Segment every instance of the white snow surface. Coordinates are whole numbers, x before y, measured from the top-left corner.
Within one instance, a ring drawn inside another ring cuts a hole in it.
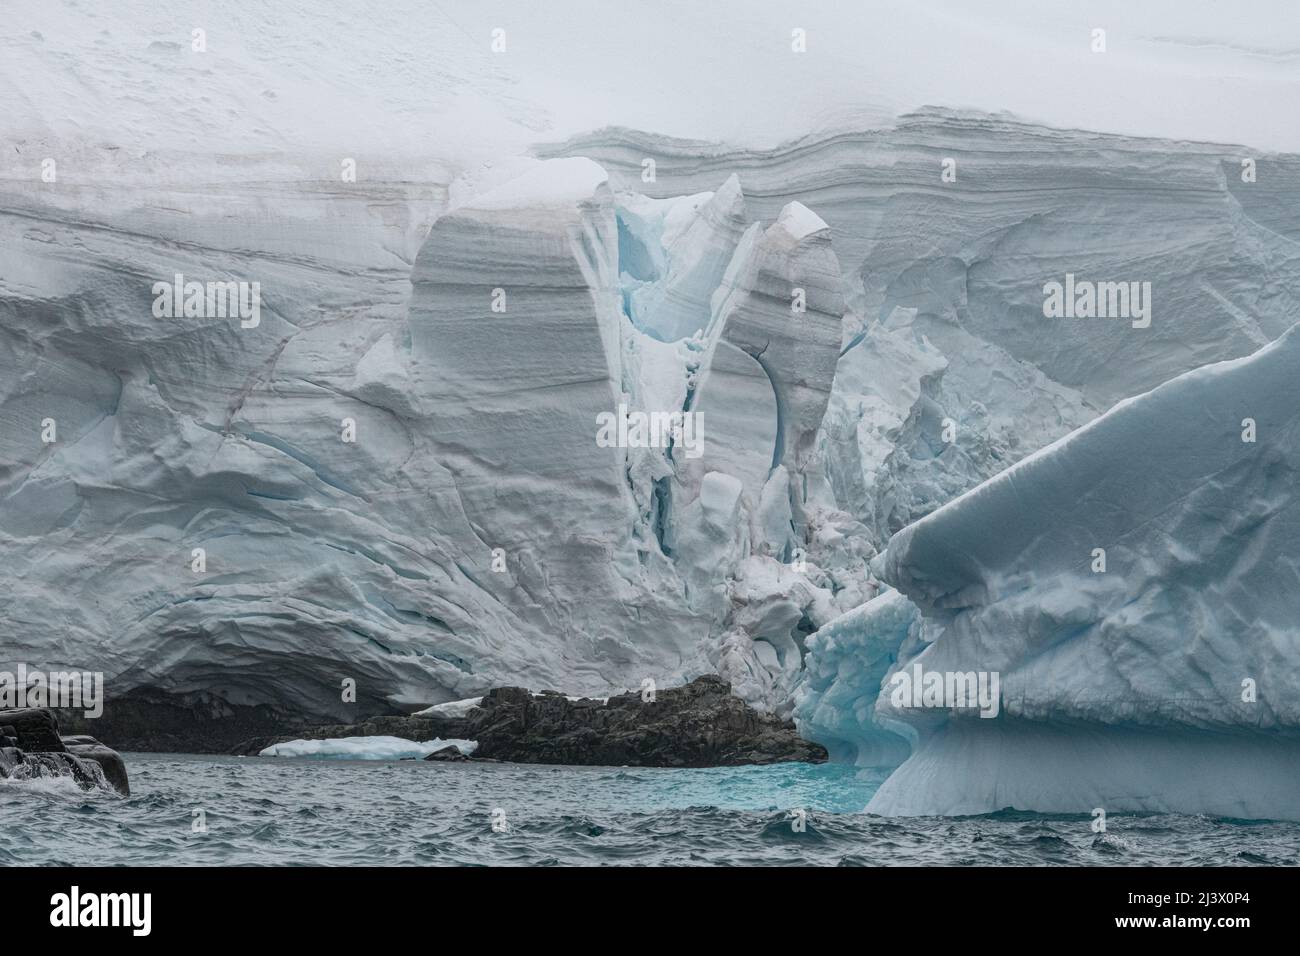
[[[413,714],[413,716],[434,716],[452,718],[464,717],[470,710],[478,706],[484,697],[480,696],[460,700],[443,702],[424,709]]]
[[[8,132],[117,144],[133,154],[161,149],[208,153],[216,142],[235,154],[306,148],[337,165],[337,156],[449,155],[490,159],[519,151],[542,136],[563,136],[615,124],[762,147],[827,126],[877,124],[925,104],[1010,112],[1047,124],[1147,136],[1247,143],[1262,149],[1300,149],[1300,124],[1282,121],[1274,105],[1296,101],[1300,27],[1287,0],[1247,0],[1235,16],[1212,2],[1093,0],[1008,0],[975,8],[960,0],[816,4],[794,9],[779,0],[669,0],[611,10],[600,3],[537,4],[521,0],[481,4],[388,0],[324,7],[310,0],[238,0],[116,1],[110,6],[73,0],[10,0],[1,30],[0,107]],[[1092,52],[1092,30],[1106,29],[1106,53]],[[192,30],[206,30],[206,53],[192,52]],[[794,29],[805,30],[807,53],[793,52]],[[494,29],[505,30],[505,51],[492,53]]]

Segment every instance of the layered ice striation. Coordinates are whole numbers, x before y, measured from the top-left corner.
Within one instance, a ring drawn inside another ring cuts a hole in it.
[[[452,473],[457,502],[475,538],[465,542],[475,582],[510,611],[512,632],[490,654],[503,669],[576,690],[682,679],[691,670],[722,669],[751,701],[770,708],[786,701],[802,660],[794,634],[811,606],[830,607],[827,590],[792,572],[755,599],[777,608],[750,620],[736,620],[742,565],[755,560],[754,575],[774,579],[807,528],[797,522],[800,476],[811,469],[811,449],[833,379],[843,307],[838,267],[824,223],[795,203],[771,225],[747,222],[739,182],[731,177],[716,191],[659,201],[609,188],[603,169],[585,158],[540,161],[519,176],[454,208],[435,224],[414,266],[411,314],[412,389],[426,408],[433,459]],[[635,439],[629,421],[636,416],[681,421],[681,431]],[[790,308],[795,288],[811,308]],[[618,423],[601,439],[602,418]]]
[[[1129,401],[897,533],[878,562],[885,581],[897,588],[815,634],[800,715],[813,735],[833,739],[863,763],[890,762],[892,738],[910,743],[913,752],[882,786],[867,809],[884,814],[965,814],[1013,808],[1051,812],[1114,810],[1203,812],[1235,817],[1300,819],[1300,711],[1295,662],[1300,654],[1295,543],[1300,532],[1300,326],[1249,357],[1203,366]],[[991,720],[969,709],[923,705],[895,693],[895,674],[999,674],[1001,711]]]
[[[207,700],[216,714],[231,704],[266,704],[342,715],[340,680],[353,678],[363,706],[376,707],[459,680],[467,648],[428,639],[441,619],[451,631],[457,614],[490,620],[491,608],[462,610],[467,578],[445,557],[447,536],[413,513],[414,487],[445,473],[421,455],[420,437],[403,422],[406,383],[401,368],[411,261],[446,196],[449,172],[439,185],[379,179],[360,192],[327,183],[302,188],[307,171],[284,159],[251,160],[214,170],[202,185],[191,184],[162,157],[146,157],[115,174],[110,154],[61,154],[81,175],[43,188],[13,176],[0,183],[0,550],[5,597],[0,664],[103,671],[111,696],[144,686]],[[155,283],[172,283],[178,273],[187,281],[259,282],[261,303],[257,326],[242,329],[240,319],[155,315]],[[357,423],[359,442],[341,442],[344,418]]]
[[[435,191],[398,180],[301,196],[282,182],[251,199],[232,181],[154,209],[145,181],[106,204],[94,186],[41,195],[11,184],[5,193],[1,355],[4,361],[0,544],[10,585],[0,662],[102,669],[114,696],[141,689],[203,702],[215,716],[237,704],[322,717],[356,716],[339,683],[355,680],[358,707],[367,713],[458,700],[510,682],[596,695],[651,680],[664,687],[722,668],[759,707],[784,707],[801,664],[799,639],[839,611],[815,562],[797,574],[785,565],[813,533],[802,508],[815,435],[832,383],[841,318],[840,273],[824,223],[795,203],[769,223],[750,221],[735,177],[715,191],[664,201],[614,189],[593,160],[517,158],[443,180]],[[259,282],[261,320],[155,313],[154,284],[179,280]],[[600,442],[601,416],[698,415],[701,442]],[[742,404],[727,393],[727,363],[734,359],[749,378]],[[261,171],[293,182],[292,164]],[[761,452],[751,463],[743,451],[757,433]],[[796,286],[807,309],[790,308]],[[808,323],[807,341],[788,326]]]
[[[1296,212],[1297,158],[1235,145],[1173,141],[1039,126],[1007,116],[926,107],[880,129],[819,131],[774,149],[748,149],[608,128],[543,150],[543,155],[585,154],[601,162],[615,184],[627,183],[656,196],[694,193],[735,172],[745,184],[747,209],[755,218],[774,219],[791,200],[805,204],[830,226],[848,303],[840,357],[818,444],[835,505],[861,522],[873,547],[943,503],[1127,398],[1202,364],[1249,354],[1287,330],[1300,310],[1300,216]],[[1043,286],[1068,274],[1094,281],[1150,281],[1155,312],[1149,329],[1114,320],[1045,320]],[[645,156],[657,158],[656,182],[640,182]],[[1243,159],[1258,163],[1256,181],[1243,182]],[[953,422],[957,441],[943,440],[944,420]]]

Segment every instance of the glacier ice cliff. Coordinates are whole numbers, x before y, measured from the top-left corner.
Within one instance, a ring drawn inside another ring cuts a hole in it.
[[[1240,159],[1255,153],[1244,147],[1047,128],[1008,117],[927,107],[904,116],[888,128],[811,134],[773,149],[740,148],[610,128],[540,149],[539,155],[585,155],[600,162],[615,183],[656,195],[693,194],[734,173],[743,183],[750,215],[770,220],[792,199],[806,205],[829,225],[845,276],[847,312],[835,382],[819,443],[836,504],[865,525],[875,548],[913,520],[1113,406],[1199,365],[1248,354],[1281,335],[1300,313],[1300,218],[1295,211],[1296,156],[1287,154],[1259,158],[1271,174],[1242,183]],[[1146,279],[1155,291],[1155,316],[1150,328],[1136,331],[1123,322],[1043,320],[1043,285],[1068,273],[1100,279]],[[657,159],[655,182],[641,182],[643,157]],[[959,441],[941,441],[943,420],[953,421]],[[943,160],[954,161],[955,182],[940,181]]]
[[[4,357],[0,537],[9,582],[3,660],[94,666],[117,696],[137,689],[206,702],[215,716],[236,705],[321,717],[356,715],[339,686],[351,678],[363,713],[456,700],[508,682],[592,693],[720,671],[763,708],[784,708],[801,666],[800,637],[840,611],[817,565],[790,571],[793,550],[811,533],[806,481],[835,369],[842,315],[841,276],[825,223],[794,201],[767,223],[748,220],[739,183],[667,203],[612,189],[594,161],[516,159],[424,189],[397,182],[294,198],[272,184],[258,200],[223,182],[154,209],[147,182],[106,204],[97,186],[34,193],[20,184],[5,193],[1,353]],[[175,276],[261,283],[260,323],[192,315],[158,318],[152,285]],[[597,439],[599,417],[625,407],[634,413],[699,415],[707,455],[676,444],[604,448]],[[272,165],[262,175],[291,178],[296,171]],[[794,288],[806,308],[791,312]]]
[[[893,765],[923,745],[881,794],[883,808],[923,757],[974,733],[1032,736],[1058,718],[1109,728],[1054,670],[1058,696],[1024,697],[1001,718],[939,734],[877,707],[881,684],[899,660],[945,644],[940,634],[1006,619],[1022,629],[985,667],[1028,668],[1033,614],[1073,619],[1118,600],[1126,545],[1109,545],[1110,575],[1069,588],[1056,563],[1078,559],[1066,517],[1040,540],[1006,507],[970,510],[1004,470],[1070,433],[1074,444],[1175,375],[1256,352],[1293,324],[1300,302],[1294,155],[1261,154],[1258,183],[1238,178],[1245,147],[1048,128],[1006,114],[922,108],[880,128],[837,127],[768,148],[708,143],[609,127],[539,147],[552,130],[541,118],[505,143],[432,149],[404,126],[402,154],[362,161],[357,182],[340,181],[332,152],[253,150],[198,157],[191,138],[162,151],[24,132],[0,165],[0,663],[105,670],[110,696],[147,690],[212,708],[254,707],[335,721],[471,698],[504,683],[593,695],[718,672],[752,705],[799,719],[846,760]],[[1066,274],[1151,281],[1156,305],[1151,327],[1044,319],[1041,286]],[[261,323],[153,314],[151,286],[179,274],[202,281],[259,281]],[[698,415],[703,442],[613,446],[596,440],[600,415]],[[1196,611],[1216,642],[1268,620],[1267,642],[1288,639],[1282,598],[1266,620],[1226,593],[1239,618],[1216,615],[1201,587]],[[1203,564],[1192,519],[1167,532],[1207,582],[1262,589],[1239,565]],[[1128,643],[1084,640],[1092,676],[1128,668]],[[1174,711],[1176,732],[1241,736],[1240,721]],[[486,78],[458,91],[503,103],[512,123],[534,122],[527,107]],[[1079,487],[1053,503],[1068,517],[1084,501],[1119,520],[1115,496],[1092,497]],[[1203,655],[1168,679],[1195,697],[1211,669]],[[1000,548],[1023,542],[1035,566],[974,548],[979,528]],[[1263,689],[1288,650],[1246,661]],[[1292,719],[1267,697],[1265,732],[1283,739]],[[1171,734],[1152,714],[1135,712],[1126,733]],[[1130,481],[1175,486],[1173,458]],[[1144,601],[1175,581],[1172,569],[1150,566]],[[40,182],[34,156],[59,155],[59,181]],[[973,539],[960,565],[943,548],[948,532]],[[262,95],[247,114],[271,124],[276,100]],[[1013,598],[1001,573],[1037,576]],[[142,100],[128,96],[120,114],[143,124]],[[942,516],[956,498],[971,525]],[[339,695],[345,679],[356,680],[356,705]],[[961,601],[992,601],[986,618]],[[212,92],[230,110],[238,89]],[[1261,424],[1259,450],[1278,442]],[[951,156],[957,181],[939,179]]]

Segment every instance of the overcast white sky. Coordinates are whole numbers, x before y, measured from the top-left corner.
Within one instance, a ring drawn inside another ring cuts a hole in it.
[[[385,149],[410,154],[476,159],[607,124],[629,125],[668,134],[764,145],[853,118],[869,123],[926,104],[1001,110],[1055,125],[1300,151],[1300,9],[1294,1],[1080,0],[644,0],[275,0],[181,0],[0,0],[0,113],[8,136],[71,137],[141,149],[240,152]],[[507,53],[493,55],[489,47],[493,27],[506,29]],[[790,51],[791,29],[808,30],[808,53]],[[206,30],[207,54],[190,51],[191,29]],[[1106,29],[1107,53],[1091,52],[1091,30]]]

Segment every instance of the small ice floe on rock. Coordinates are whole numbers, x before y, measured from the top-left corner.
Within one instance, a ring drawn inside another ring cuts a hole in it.
[[[418,712],[412,716],[427,717],[435,716],[439,717],[456,718],[464,717],[473,708],[479,705],[484,697],[480,696],[459,700],[449,701],[434,705]]]
[[[270,757],[293,757],[323,759],[380,760],[422,759],[445,748],[454,747],[463,755],[470,756],[477,748],[477,741],[458,739],[445,740],[437,738],[421,742],[390,736],[371,736],[318,740],[296,740],[272,745],[260,751],[259,756]]]

